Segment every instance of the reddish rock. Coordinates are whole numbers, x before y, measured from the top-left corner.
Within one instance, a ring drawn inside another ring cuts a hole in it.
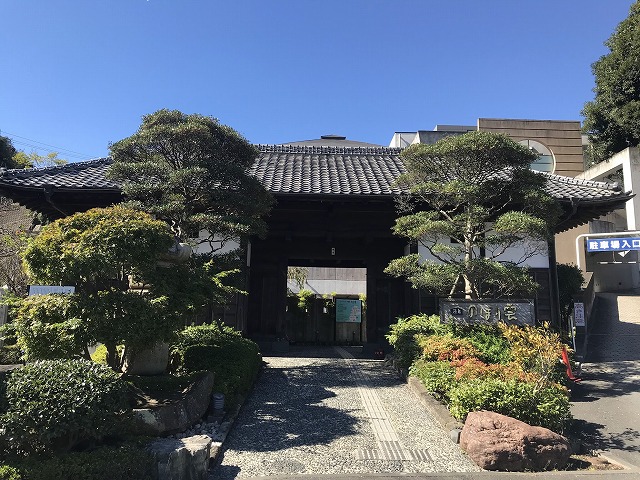
[[[513,418],[489,411],[470,412],[460,435],[460,445],[477,465],[486,470],[513,471],[538,471],[563,468],[566,464],[571,453],[569,441],[564,437],[545,428],[536,426],[532,426]]]

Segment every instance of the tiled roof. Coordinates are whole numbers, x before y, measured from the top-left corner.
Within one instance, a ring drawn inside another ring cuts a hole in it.
[[[119,190],[121,185],[106,178],[106,170],[113,161],[109,158],[101,158],[99,159],[56,166],[32,169],[19,169],[0,171],[0,187],[7,185],[30,188],[40,188],[47,186],[64,189],[96,189]]]
[[[404,166],[398,154],[400,150],[381,147],[364,147],[304,146],[282,145],[275,146],[261,145],[259,155],[251,168],[250,173],[260,180],[267,190],[275,194],[323,194],[346,195],[389,195],[401,193],[399,189],[391,184],[404,171]]]
[[[570,177],[561,176],[548,173],[540,173],[548,178],[545,190],[556,199],[563,200],[580,199],[581,202],[596,201],[610,197],[629,197],[625,194],[617,183],[610,183],[595,181],[578,179]]]
[[[360,147],[277,145],[259,145],[259,154],[250,170],[251,174],[260,180],[267,190],[277,195],[345,195],[390,196],[402,192],[392,183],[405,169],[399,154],[401,149],[382,147]],[[106,178],[106,171],[112,161],[109,157],[95,160],[39,169],[0,171],[0,190],[19,189],[36,189],[49,186],[59,189],[119,190],[120,184]],[[550,174],[544,174],[547,178],[546,191],[554,197],[565,201],[578,200],[582,203],[607,203],[613,200],[623,201],[630,198],[630,194],[624,192],[615,184],[577,179]]]

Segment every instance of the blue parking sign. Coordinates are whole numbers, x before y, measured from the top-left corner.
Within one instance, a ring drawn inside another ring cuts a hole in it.
[[[587,252],[596,252],[640,250],[640,237],[624,237],[620,238],[609,238],[591,239],[587,238],[586,243],[586,248]]]

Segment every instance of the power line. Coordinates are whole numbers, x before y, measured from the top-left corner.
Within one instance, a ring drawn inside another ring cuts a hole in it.
[[[70,157],[78,159],[90,159],[96,157],[88,155],[76,151],[59,147],[25,137],[4,131],[0,131],[0,134],[6,135],[11,139],[13,143],[26,146],[33,149],[39,150],[43,150],[54,153],[60,153],[67,157]],[[27,141],[16,140],[16,137]]]

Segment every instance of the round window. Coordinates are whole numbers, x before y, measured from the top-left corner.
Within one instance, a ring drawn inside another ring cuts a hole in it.
[[[517,142],[525,146],[538,155],[538,157],[531,165],[530,169],[537,171],[551,173],[555,170],[555,159],[552,152],[543,144],[535,140],[524,140]]]

